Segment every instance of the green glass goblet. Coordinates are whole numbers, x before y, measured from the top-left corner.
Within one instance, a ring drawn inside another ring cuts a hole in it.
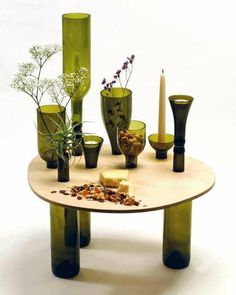
[[[126,168],[136,168],[137,166],[137,157],[143,150],[145,146],[146,140],[146,126],[143,122],[135,120],[130,120],[132,121],[127,121],[118,123],[117,127],[117,131],[118,145],[120,149],[121,152],[125,155],[126,161]]]

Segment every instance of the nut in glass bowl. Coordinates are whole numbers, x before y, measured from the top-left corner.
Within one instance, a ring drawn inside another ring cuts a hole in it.
[[[143,122],[135,120],[130,120],[132,121],[127,121],[119,123],[117,127],[118,136],[118,145],[120,149],[121,152],[125,155],[126,161],[126,167],[129,168],[136,168],[137,166],[137,157],[143,150],[145,146],[146,140],[146,126]]]

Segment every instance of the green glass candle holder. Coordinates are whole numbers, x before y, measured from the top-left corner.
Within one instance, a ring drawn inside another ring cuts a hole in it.
[[[98,157],[103,143],[103,138],[99,136],[95,135],[87,135],[82,137],[82,144],[84,153],[85,161],[86,168],[96,168],[97,166]]]
[[[125,88],[114,87],[111,92],[105,89],[101,91],[101,111],[104,125],[106,129],[109,139],[111,145],[112,155],[120,155],[121,153],[117,143],[117,124],[120,122],[128,121],[131,119],[132,107],[132,90]]]
[[[60,125],[65,121],[65,107],[58,105],[41,105],[37,110],[37,118],[38,140],[38,151],[40,156],[47,164],[47,168],[57,168],[57,157],[56,153],[50,146],[50,138],[49,134],[55,133],[58,129],[55,122]]]
[[[53,274],[58,277],[63,278],[71,278],[75,276],[79,273],[80,269],[80,255],[79,248],[80,242],[79,227],[79,223],[77,217],[77,210],[73,209],[65,208],[58,206],[54,204],[50,204],[51,245],[51,265]]]
[[[79,73],[82,68],[85,68],[88,72],[85,79],[83,84],[74,94],[71,100],[72,120],[75,124],[82,123],[82,102],[84,97],[87,93],[90,87],[90,56],[91,46],[90,19],[90,15],[86,13],[67,13],[62,16],[62,24],[63,46],[63,73]],[[82,153],[82,148],[80,144],[81,139],[81,135],[78,134],[78,137],[76,138],[74,152],[76,156],[81,155]],[[78,124],[75,131],[81,134],[81,129]]]
[[[189,201],[182,204],[167,208],[164,211],[164,223],[163,246],[163,262],[167,267],[175,269],[179,269],[184,268],[188,266],[190,262],[191,242],[191,227],[192,205],[192,201]]]
[[[143,122],[135,120],[131,120],[131,121],[122,122],[118,123],[117,127],[117,131],[118,145],[120,149],[121,152],[125,155],[126,161],[126,168],[136,168],[137,166],[137,159],[138,155],[142,152],[145,146],[146,140],[146,126]]]
[[[174,132],[174,152],[173,171],[176,172],[183,172],[185,168],[185,163],[184,159],[185,147],[184,148],[185,142],[185,137],[186,123],[188,115],[193,99],[193,97],[185,95],[174,95],[169,97],[169,99],[171,106],[174,118],[175,131]]]
[[[165,141],[163,142],[159,142],[158,139],[158,134],[156,133],[154,134],[149,135],[148,139],[151,146],[156,152],[156,158],[159,159],[166,159],[168,150],[172,148],[174,141],[174,136],[170,134],[165,134]]]

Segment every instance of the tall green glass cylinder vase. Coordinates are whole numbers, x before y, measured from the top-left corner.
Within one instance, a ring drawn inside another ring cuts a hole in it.
[[[40,156],[47,164],[47,168],[57,168],[57,156],[55,152],[50,147],[50,138],[49,134],[53,134],[57,131],[57,127],[55,123],[54,122],[58,123],[59,125],[65,122],[65,109],[63,106],[57,105],[42,105],[44,106],[40,106],[37,110],[37,118],[38,140],[38,151]]]
[[[58,277],[63,278],[71,278],[75,276],[79,273],[80,269],[79,240],[80,239],[79,232],[79,224],[77,218],[77,210],[73,209],[65,208],[52,204],[50,204],[50,210],[51,232],[51,265],[53,274]]]
[[[174,154],[173,171],[176,172],[183,172],[185,168],[185,163],[184,159],[185,147],[184,148],[185,142],[185,137],[186,123],[188,115],[193,99],[191,96],[183,95],[174,95],[169,97],[169,99],[171,106],[174,118],[175,131],[174,134]]]
[[[103,121],[105,127],[110,141],[111,146],[112,154],[117,155],[121,154],[118,144],[117,139],[117,124],[122,122],[131,120],[132,108],[132,91],[129,89],[116,87],[118,88],[114,88],[110,91],[105,89],[101,91],[101,109]]]
[[[90,45],[91,41],[90,34],[90,15],[86,13],[67,13],[62,16],[62,23],[63,45],[63,73],[67,74],[74,73],[80,73],[81,68],[85,68],[87,70],[87,74],[85,80],[77,90],[71,100],[72,120],[75,124],[82,123],[82,106],[83,98],[89,90],[90,86]],[[78,135],[77,140],[75,143],[75,155],[77,156],[82,154],[82,149],[79,143],[81,139],[81,135]],[[81,126],[77,125],[76,130],[79,134],[81,131]]]
[[[190,261],[191,241],[191,225],[192,205],[192,201],[189,201],[182,204],[171,207],[164,210],[164,223],[163,246],[163,262],[167,267],[175,269],[179,269],[184,268],[188,266]]]

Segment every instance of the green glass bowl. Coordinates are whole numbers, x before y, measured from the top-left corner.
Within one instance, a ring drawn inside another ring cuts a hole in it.
[[[172,147],[174,143],[174,136],[170,134],[165,134],[165,142],[158,142],[158,134],[156,133],[154,134],[149,135],[148,139],[151,146],[156,152],[156,158],[161,159],[166,159],[167,157],[167,151],[172,148]]]

